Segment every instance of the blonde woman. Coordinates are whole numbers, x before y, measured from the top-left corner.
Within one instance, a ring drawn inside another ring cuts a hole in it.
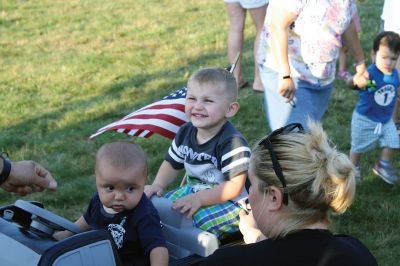
[[[337,235],[329,232],[329,213],[341,214],[351,205],[355,192],[355,181],[353,165],[345,154],[339,152],[329,143],[326,135],[319,124],[311,122],[308,124],[309,132],[305,133],[301,124],[290,124],[273,132],[258,142],[253,149],[250,163],[249,176],[251,183],[249,198],[252,211],[247,215],[242,212],[240,226],[246,242],[257,242],[250,244],[225,248],[218,250],[204,261],[204,265],[220,265],[221,261],[226,265],[353,265],[377,265],[375,258],[370,252],[359,240],[347,235]]]

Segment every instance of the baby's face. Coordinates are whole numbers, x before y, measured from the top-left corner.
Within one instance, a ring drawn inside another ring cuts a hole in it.
[[[111,209],[115,212],[121,212],[125,210],[130,210],[136,207],[143,195],[146,178],[146,173],[145,166],[139,164],[128,168],[116,167],[106,163],[98,163],[96,171],[96,184],[99,196],[101,201],[105,207]]]
[[[399,54],[396,54],[392,51],[391,51],[389,47],[382,45],[380,45],[378,50],[375,55],[375,63],[378,69],[385,74],[391,74],[396,64]]]

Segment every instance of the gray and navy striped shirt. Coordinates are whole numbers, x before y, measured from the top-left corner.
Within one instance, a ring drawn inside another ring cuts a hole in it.
[[[247,170],[249,163],[251,151],[247,142],[243,136],[238,132],[230,122],[226,122],[218,134],[204,144],[199,145],[196,139],[197,129],[189,122],[181,126],[172,143],[165,158],[172,166],[175,169],[181,169],[185,168],[188,178],[193,182],[212,185],[216,185],[228,180]]]

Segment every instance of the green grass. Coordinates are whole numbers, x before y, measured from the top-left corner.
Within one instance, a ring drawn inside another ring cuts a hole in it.
[[[95,188],[93,170],[95,152],[104,142],[129,137],[123,134],[112,132],[98,136],[93,142],[87,138],[99,128],[151,102],[184,85],[190,74],[202,67],[215,65],[224,66],[228,63],[226,56],[226,44],[228,21],[223,1],[188,1],[184,0],[170,1],[139,0],[133,1],[79,0],[63,1],[57,0],[27,1],[3,0],[0,5],[0,148],[7,151],[13,160],[34,159],[50,169],[59,182],[59,190],[55,193],[48,192],[29,195],[23,198],[43,202],[48,209],[73,220],[81,214]],[[378,149],[365,155],[362,161],[364,181],[357,189],[357,195],[353,206],[343,216],[333,217],[333,231],[351,234],[362,240],[371,250],[381,265],[396,265],[400,259],[400,254],[397,249],[400,243],[400,213],[398,206],[400,199],[399,185],[389,186],[371,174],[371,169],[379,153]],[[338,80],[323,123],[326,130],[339,149],[347,153],[350,147],[350,127],[351,113],[357,100],[357,95]],[[252,144],[268,132],[263,109],[263,96],[247,89],[240,92],[241,110],[232,121]],[[363,0],[359,5],[362,27],[361,40],[368,58],[372,40],[379,27],[382,0]],[[150,178],[154,177],[170,141],[158,136],[154,136],[149,139],[135,139],[144,149],[149,156]],[[252,46],[255,31],[249,16],[247,22],[243,69],[247,79],[251,79],[253,71]],[[13,203],[18,197],[0,191],[0,205]],[[394,158],[396,168],[400,170],[399,157],[397,152]]]

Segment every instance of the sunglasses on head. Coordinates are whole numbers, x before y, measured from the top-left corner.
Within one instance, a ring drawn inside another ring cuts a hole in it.
[[[303,126],[299,123],[292,123],[278,129],[272,132],[258,142],[258,146],[260,146],[268,149],[272,163],[274,171],[276,175],[279,179],[282,185],[283,191],[284,192],[283,197],[283,203],[288,206],[288,193],[286,189],[286,181],[282,171],[282,169],[275,152],[274,151],[271,139],[279,135],[286,134],[292,132],[299,132],[303,133],[305,131],[304,130]]]

